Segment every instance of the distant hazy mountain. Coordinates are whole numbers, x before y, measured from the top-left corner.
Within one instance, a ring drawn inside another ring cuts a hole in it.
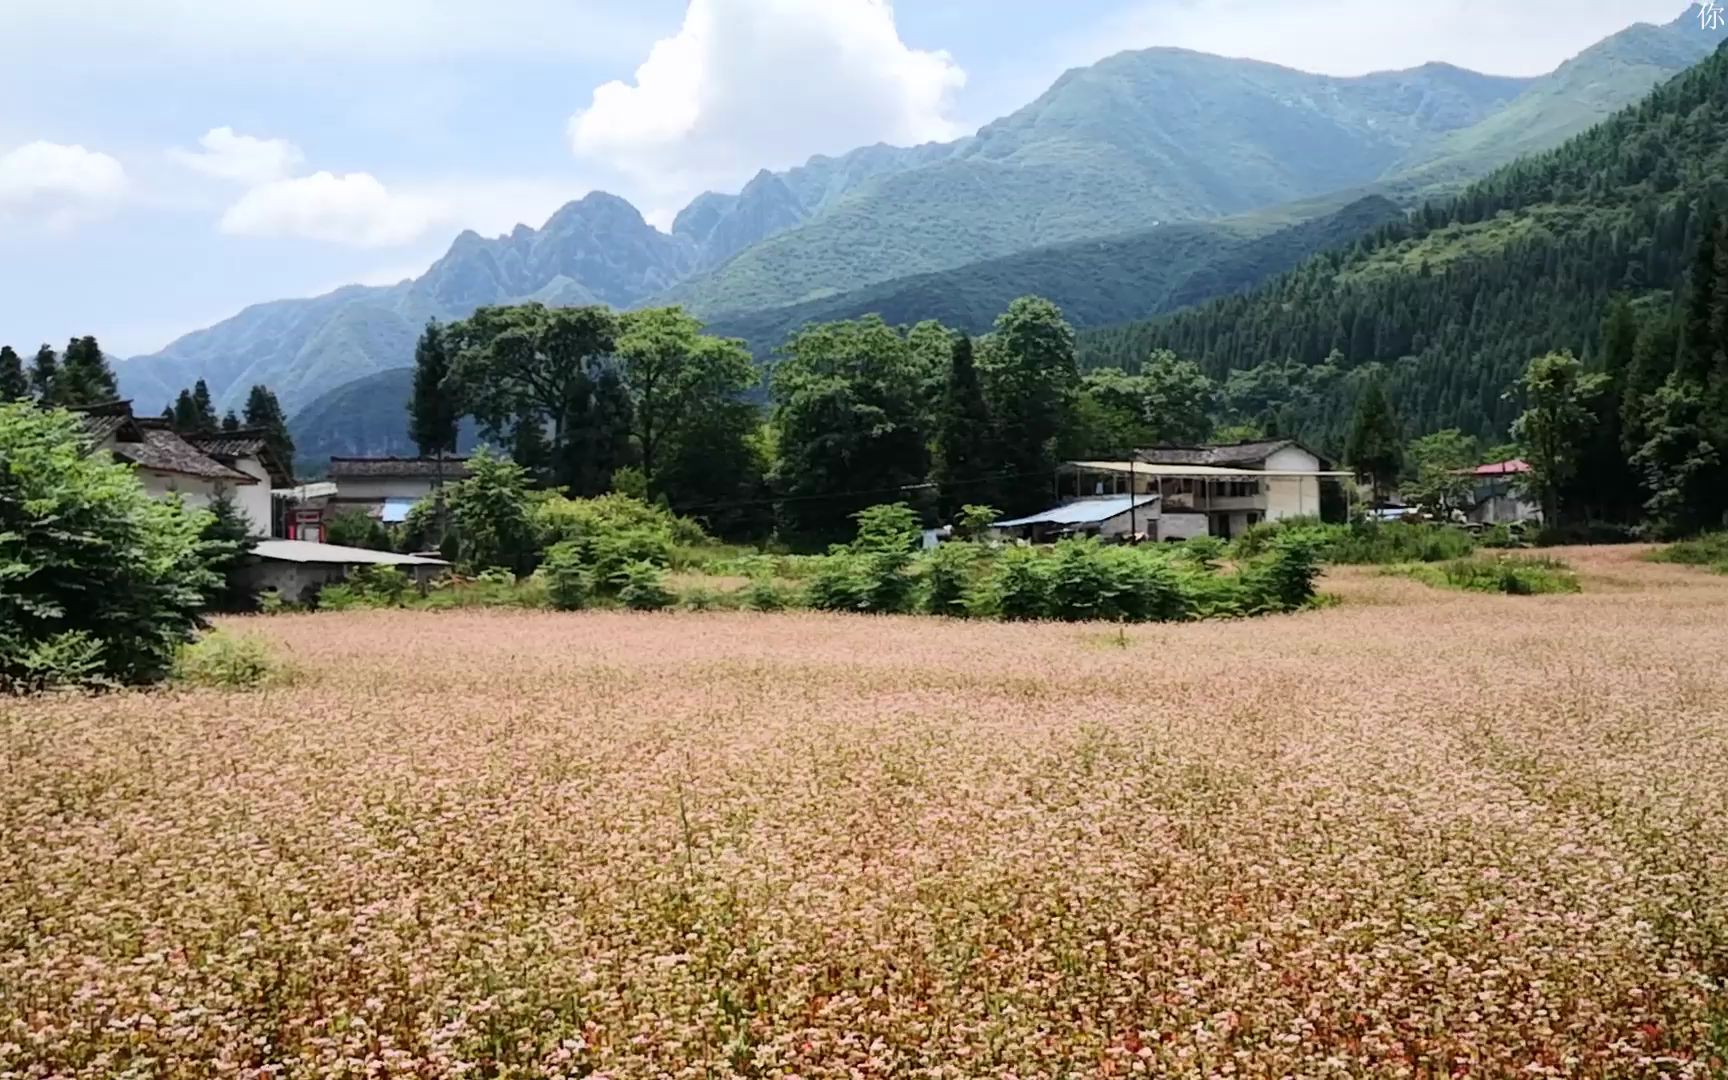
[[[320,297],[263,303],[117,368],[123,390],[148,411],[202,377],[224,407],[239,405],[254,382],[272,385],[291,414],[344,382],[410,363],[414,341],[427,318],[463,318],[478,305],[538,300],[553,304],[683,301],[708,318],[770,326],[797,305],[835,299],[807,310],[853,310],[877,295],[907,312],[940,296],[936,279],[891,282],[980,264],[956,277],[981,309],[1007,281],[1041,293],[1076,292],[1064,274],[1101,272],[1112,282],[1095,297],[1104,306],[1159,310],[1167,282],[1204,282],[1206,264],[1243,237],[1235,227],[1196,228],[1193,223],[1333,191],[1388,192],[1398,197],[1451,188],[1520,153],[1556,144],[1704,55],[1715,42],[1689,18],[1664,27],[1637,26],[1616,35],[1538,80],[1486,76],[1442,64],[1345,80],[1265,64],[1168,49],[1124,53],[1065,75],[1035,102],[960,141],[909,148],[871,146],[778,173],[759,173],[739,194],[703,194],[680,214],[670,235],[653,230],[627,201],[598,192],[565,206],[542,226],[488,239],[465,232],[424,276],[384,288],[349,286]],[[1098,249],[1109,254],[1137,250],[1135,236],[1189,222],[1163,236],[1171,263],[1149,274],[1144,304],[1132,297],[1133,278],[1102,269],[1115,254],[1087,269],[1051,245],[1119,237]]]

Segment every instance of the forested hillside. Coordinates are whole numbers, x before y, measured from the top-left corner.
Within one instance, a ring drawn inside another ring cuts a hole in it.
[[[1035,293],[1056,302],[1076,327],[1096,327],[1156,314],[1249,288],[1317,253],[1344,245],[1403,215],[1396,205],[1381,197],[1367,197],[1318,218],[1282,228],[1266,217],[1168,225],[1120,236],[1055,245],[933,273],[906,277],[820,300],[714,319],[711,332],[745,339],[760,357],[774,350],[801,325],[877,314],[890,324],[910,324],[929,318],[972,333],[982,333],[1015,297]]]
[[[1382,363],[1404,424],[1413,432],[1455,426],[1484,436],[1503,432],[1517,408],[1504,394],[1530,358],[1558,348],[1593,355],[1603,312],[1616,292],[1646,298],[1678,287],[1700,236],[1707,206],[1728,196],[1728,54],[1721,51],[1613,118],[1555,150],[1502,168],[1446,203],[1426,206],[1409,223],[1389,226],[1349,250],[1323,255],[1256,291],[1147,322],[1087,333],[1082,344],[1084,364],[1129,366],[1159,347],[1196,360],[1215,378],[1258,379],[1267,385],[1267,415],[1304,434],[1333,437],[1355,382],[1348,373]]]

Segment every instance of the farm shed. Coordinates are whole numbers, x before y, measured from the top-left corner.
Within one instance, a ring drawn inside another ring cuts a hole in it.
[[[254,593],[274,588],[286,601],[303,602],[311,600],[324,585],[342,581],[358,566],[390,566],[401,570],[418,584],[424,584],[448,568],[447,561],[422,556],[406,555],[299,540],[270,540],[261,542],[252,549],[250,559],[238,572],[242,587]]]

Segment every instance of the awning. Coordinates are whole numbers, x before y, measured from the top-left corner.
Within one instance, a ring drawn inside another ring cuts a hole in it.
[[[1131,508],[1137,509],[1158,503],[1158,495],[1143,495],[1133,499],[1126,496],[1096,499],[1084,499],[1050,509],[1039,514],[1026,517],[995,522],[992,528],[1008,528],[1044,524],[1071,526],[1098,524],[1127,513]]]

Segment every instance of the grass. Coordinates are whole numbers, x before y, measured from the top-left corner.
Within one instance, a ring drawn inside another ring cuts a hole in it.
[[[1655,561],[1705,567],[1719,573],[1728,574],[1728,532],[1719,532],[1704,535],[1694,539],[1677,542],[1655,550],[1649,557]]]
[[[1577,576],[1564,561],[1546,556],[1493,556],[1485,555],[1453,559],[1438,563],[1404,563],[1386,567],[1384,573],[1407,576],[1431,586],[1512,595],[1539,595],[1573,593],[1582,591]]]
[[[1126,651],[1098,640],[1112,628],[792,614],[361,610],[224,622],[294,659],[301,677],[267,694],[223,690],[29,699],[0,708],[0,1076],[676,1076],[713,1077],[1471,1076],[1712,1077],[1728,1067],[1722,980],[1728,944],[1728,577],[1671,574],[1627,552],[1567,554],[1587,579],[1608,565],[1632,587],[1519,607],[1345,567],[1328,577],[1345,604],[1296,617],[1134,627]],[[1354,603],[1363,593],[1406,598],[1404,609]]]

